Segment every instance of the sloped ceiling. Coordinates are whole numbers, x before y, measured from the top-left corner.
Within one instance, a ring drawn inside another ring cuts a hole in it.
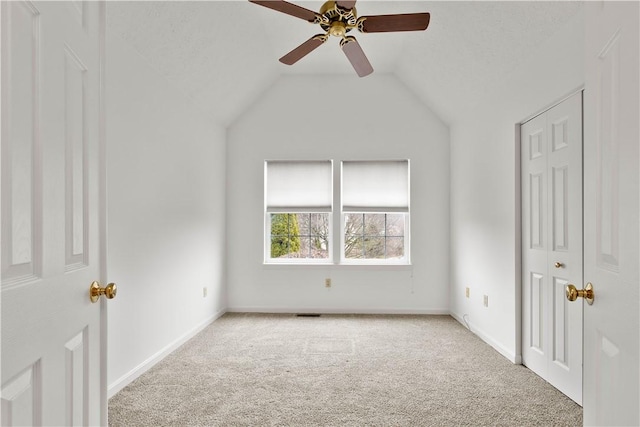
[[[332,38],[325,44],[293,66],[282,65],[277,59],[313,35],[321,32],[321,28],[296,18],[244,1],[155,2],[107,2],[107,30],[130,44],[156,69],[206,113],[223,125],[229,125],[282,74],[354,74],[336,39]],[[549,38],[581,10],[582,2],[474,2],[390,1],[358,0],[358,16],[429,11],[432,19],[429,28],[423,32],[366,34],[354,33],[377,73],[393,73],[446,122],[454,122],[460,105],[472,104],[486,95],[481,89],[501,80],[518,64],[526,59],[528,52]],[[291,1],[312,10],[319,10],[322,1]]]

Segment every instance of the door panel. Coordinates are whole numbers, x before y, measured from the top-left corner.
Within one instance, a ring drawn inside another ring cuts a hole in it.
[[[553,250],[565,252],[569,250],[568,243],[568,235],[569,227],[568,214],[569,208],[568,204],[569,200],[568,187],[568,165],[561,166],[552,168],[552,195],[553,199],[552,208],[552,221],[553,219],[552,234]]]
[[[530,214],[531,220],[529,224],[530,244],[530,248],[535,249],[545,249],[544,243],[545,239],[544,237],[546,228],[546,202],[545,179],[546,171],[530,173],[529,177],[530,185]]]
[[[40,120],[39,79],[40,72],[39,57],[40,34],[39,30],[40,12],[31,3],[18,2],[5,5],[2,15],[2,143],[2,195],[2,288],[6,289],[20,283],[36,280],[41,275],[42,227],[42,166],[40,160],[40,136],[37,132]]]
[[[523,358],[524,364],[577,402],[582,403],[582,306],[569,305],[565,297],[565,287],[569,282],[582,279],[582,95],[578,93],[521,126],[522,154],[523,212]]]
[[[544,328],[545,324],[544,319],[544,306],[545,308],[544,299],[545,294],[544,289],[544,275],[539,273],[531,272],[531,279],[530,286],[531,290],[530,305],[530,310],[531,328],[529,344],[530,348],[536,351],[543,357],[546,346],[544,342]]]
[[[554,277],[553,292],[553,332],[553,354],[552,358],[553,362],[563,369],[570,370],[570,357],[575,349],[570,347],[571,338],[569,334],[570,319],[570,312],[565,295],[565,287],[569,282],[565,279]]]
[[[637,2],[602,2],[585,4],[586,43],[585,108],[585,279],[593,283],[595,295],[594,305],[584,305],[584,349],[585,356],[584,391],[584,420],[586,425],[640,425],[639,397],[639,336],[640,280],[638,269],[640,259],[639,200],[639,139],[638,118],[640,114],[638,76],[640,72],[639,59],[639,6]]]
[[[28,367],[6,383],[1,390],[2,396],[2,416],[1,421],[3,426],[16,425],[21,425],[25,426],[41,424],[42,414],[41,400],[42,391],[40,377],[40,365],[37,363]]]
[[[88,77],[88,71],[81,58],[70,46],[65,46],[64,70],[65,80],[64,88],[65,112],[65,149],[66,153],[65,164],[65,249],[66,256],[65,271],[86,267],[88,256],[88,235],[86,229],[88,210],[87,202],[88,174],[86,169],[87,121],[86,88]]]
[[[2,33],[2,271],[1,297],[2,309],[2,360],[1,375],[2,425],[99,425],[107,418],[103,411],[106,384],[102,382],[103,304],[91,304],[88,296],[90,283],[100,277],[100,192],[101,54],[104,8],[98,2],[42,2],[16,1],[1,3]]]

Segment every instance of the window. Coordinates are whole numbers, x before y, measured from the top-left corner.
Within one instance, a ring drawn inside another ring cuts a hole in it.
[[[271,263],[322,262],[329,262],[331,258],[331,217],[333,193],[332,180],[333,170],[331,161],[266,161],[265,166],[265,212],[267,236],[265,248],[265,261]]]
[[[333,188],[333,173],[332,161],[265,161],[265,263],[334,263],[332,246],[340,244],[339,262],[347,264],[409,264],[409,160],[389,161],[342,161],[340,175],[340,224],[336,226],[341,235],[338,243],[332,240]]]
[[[342,161],[341,180],[342,244],[342,261],[348,263],[366,261],[378,263],[409,263],[408,250],[409,188],[409,160],[399,161]]]

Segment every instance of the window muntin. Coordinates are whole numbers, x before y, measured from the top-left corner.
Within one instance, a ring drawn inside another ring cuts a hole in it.
[[[268,253],[269,260],[290,262],[294,260],[329,260],[330,250],[330,234],[331,226],[329,213],[270,213],[270,235]]]

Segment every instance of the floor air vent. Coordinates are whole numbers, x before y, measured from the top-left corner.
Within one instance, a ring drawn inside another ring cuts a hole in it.
[[[300,313],[296,314],[296,317],[320,317],[320,314],[306,313]]]

